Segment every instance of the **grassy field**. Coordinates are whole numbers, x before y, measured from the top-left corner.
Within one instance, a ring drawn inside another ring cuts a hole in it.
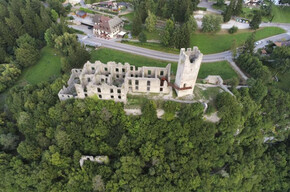
[[[78,10],[83,11],[85,11],[87,13],[96,14],[98,12],[85,8],[82,7]]]
[[[238,33],[233,34],[229,34],[226,32],[221,32],[217,34],[199,33],[195,33],[191,35],[190,43],[190,47],[197,46],[198,46],[202,53],[205,54],[210,54],[217,53],[225,51],[230,50],[230,48],[234,39],[236,39],[239,46],[241,46],[246,40],[253,31],[247,30],[239,30]],[[124,43],[132,45],[160,51],[171,53],[179,53],[179,50],[173,48],[165,47],[158,43],[144,43],[142,44],[138,42],[124,42]],[[277,27],[265,27],[267,28],[263,28],[256,31],[256,40],[258,40],[279,34],[283,33],[286,31],[282,29]]]
[[[252,18],[254,14],[254,10],[261,10],[258,8],[251,8],[251,9],[248,7],[243,7],[242,12],[242,14],[240,16],[244,18],[251,19],[252,19]]]
[[[95,14],[100,14],[111,17],[113,16],[110,14],[117,15],[118,15],[118,13],[104,10],[100,10],[96,11],[89,9],[81,7],[79,10],[84,11],[88,13]]]
[[[178,54],[179,52],[179,50],[173,48],[167,47],[162,46],[160,43],[147,43],[149,42],[141,44],[140,42],[131,42],[127,41],[129,42],[123,42],[121,43],[125,43],[127,44],[141,47],[155,50],[164,52]]]
[[[54,78],[60,76],[61,68],[61,61],[60,54],[53,49],[48,47],[44,47],[41,51],[41,57],[37,64],[28,68],[24,70],[20,78],[18,83],[20,83],[24,82],[32,84],[37,84],[37,83],[49,80],[50,78]]]
[[[213,9],[225,11],[227,6],[225,4],[222,6],[218,6],[214,4],[212,6]]]
[[[97,60],[99,60],[104,63],[106,63],[110,61],[114,61],[123,63],[128,62],[129,64],[137,66],[137,67],[148,66],[164,67],[169,63],[171,63],[171,68],[173,73],[175,74],[177,69],[177,63],[162,61],[146,57],[133,54],[127,53],[120,51],[106,48],[102,48],[97,50],[92,51],[91,56],[91,62],[93,62]],[[220,61],[222,62],[207,63],[203,63],[201,66],[198,77],[202,79],[208,76],[209,75],[219,75],[225,80],[232,79],[230,78],[237,77],[238,79],[238,76],[234,70],[231,67],[227,61]]]
[[[22,73],[19,79],[16,83],[17,85],[22,84],[24,85],[28,83],[32,84],[36,84],[40,82],[48,81],[50,78],[54,78],[60,76],[61,68],[61,59],[58,53],[53,49],[48,47],[44,47],[41,51],[41,57],[37,64],[28,68],[25,69]],[[8,94],[9,89],[4,92],[0,94],[0,109],[3,109],[5,102],[6,95]]]
[[[274,23],[290,23],[290,7],[284,6],[286,7],[280,6],[273,6],[272,9],[272,13],[274,16],[273,20],[271,21]],[[254,14],[254,10],[259,10],[259,8],[253,8],[251,9],[247,7],[244,7],[243,10],[243,12],[241,16],[242,17],[249,19],[253,19],[252,18]],[[262,20],[265,22],[269,22],[271,18],[267,17],[263,17]]]
[[[285,91],[290,92],[290,85],[289,87],[290,79],[290,71],[287,72],[283,74],[278,74],[279,83],[278,81],[277,86],[281,89]]]
[[[235,77],[238,78],[239,78],[236,72],[231,68],[230,64],[226,61],[218,61],[220,62],[206,63],[202,63],[198,76],[198,78],[203,79],[207,77],[209,75],[220,75],[223,79],[224,80],[228,80]]]
[[[273,6],[273,13],[274,17],[272,21],[272,22],[283,23],[290,23],[290,7],[288,6],[283,7],[277,6]]]
[[[131,12],[125,15],[120,16],[122,17],[125,17],[130,21],[132,22],[134,17],[134,12]]]
[[[143,30],[143,31],[145,34],[147,38],[147,40],[159,40],[160,38],[161,32],[163,31],[159,30],[156,30],[152,32],[148,32],[147,30]]]
[[[165,67],[169,62],[153,59],[146,57],[133,54],[131,54],[116,50],[106,48],[102,48],[97,50],[92,51],[91,56],[91,62],[93,62],[97,60],[99,60],[104,63],[106,63],[110,61],[120,62],[124,64],[126,62],[127,62],[132,65],[134,65],[138,67],[147,66],[154,66]],[[173,66],[175,66],[175,69],[172,69],[176,71],[176,69],[177,63],[174,63]]]
[[[221,88],[217,87],[210,87],[204,90],[203,90],[200,88],[196,86],[196,88],[195,86],[193,93],[194,91],[195,100],[205,99],[206,100],[215,100],[216,96],[222,91]]]
[[[252,32],[246,31],[248,32],[240,32],[243,30],[239,30],[241,31],[235,34],[210,34],[200,33],[192,34],[191,37],[190,47],[197,46],[198,46],[202,53],[205,54],[209,54],[221,52],[229,50],[231,46],[234,39],[236,39],[239,46],[243,44],[248,37]],[[265,27],[267,28],[263,28],[256,31],[256,40],[258,40],[275,35],[280,34],[285,32],[283,29],[275,27]]]

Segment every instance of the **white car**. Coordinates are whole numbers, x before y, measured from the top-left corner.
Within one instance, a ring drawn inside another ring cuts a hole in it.
[[[255,42],[255,45],[258,45],[262,43],[262,41],[259,41]]]

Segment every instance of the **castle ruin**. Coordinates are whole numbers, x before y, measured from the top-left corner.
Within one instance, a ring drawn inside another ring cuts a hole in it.
[[[196,46],[193,49],[189,48],[186,50],[181,48],[179,59],[177,73],[174,84],[170,82],[171,63],[164,67],[147,67],[145,66],[137,68],[134,66],[127,63],[123,64],[114,62],[108,62],[106,65],[99,61],[93,63],[87,62],[82,69],[72,69],[72,73],[68,82],[68,87],[64,87],[59,91],[58,96],[60,100],[65,100],[75,98],[83,99],[86,97],[96,96],[100,99],[109,100],[113,100],[117,102],[127,102],[127,94],[134,93],[149,93],[170,94],[173,87],[176,91],[179,98],[188,95],[192,95],[196,80],[203,56]]]

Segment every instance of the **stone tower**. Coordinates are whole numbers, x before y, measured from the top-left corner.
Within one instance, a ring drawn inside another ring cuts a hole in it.
[[[183,47],[180,51],[178,66],[176,76],[175,83],[174,87],[177,93],[177,96],[180,97],[193,94],[193,91],[199,71],[203,56],[203,54],[199,51],[197,47],[193,47],[193,49],[189,48],[186,51]]]

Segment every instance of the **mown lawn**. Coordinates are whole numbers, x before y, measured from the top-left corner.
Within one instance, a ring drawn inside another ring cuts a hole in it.
[[[143,31],[145,34],[147,38],[147,40],[160,40],[160,36],[162,32],[161,30],[156,30],[152,32],[148,32],[147,30],[143,30]]]
[[[163,46],[159,43],[143,43],[137,42],[123,41],[125,42],[121,42],[123,43],[135,46],[137,46],[150,49],[164,52],[177,54],[180,52],[178,51],[180,50],[169,47],[165,47]]]
[[[96,62],[94,61],[99,60],[104,63],[111,61],[119,62],[123,64],[126,62],[132,65],[134,65],[138,67],[146,66],[150,66],[165,67],[169,62],[153,59],[146,57],[128,53],[121,51],[106,48],[102,48],[97,50],[92,51],[91,56],[91,62]],[[172,63],[172,70],[176,72],[176,69],[177,63]]]
[[[134,17],[134,12],[131,12],[125,15],[120,16],[122,17],[125,17],[130,21],[132,22]]]
[[[28,68],[24,70],[20,78],[18,83],[22,83],[23,82],[32,84],[36,84],[40,82],[48,81],[50,78],[54,78],[60,76],[61,74],[61,58],[59,53],[53,49],[48,47],[44,47],[41,51],[41,57],[37,64]]]
[[[238,33],[234,34],[222,33],[217,34],[199,33],[195,33],[191,35],[190,43],[190,47],[197,46],[198,46],[202,53],[205,54],[210,54],[217,53],[225,51],[230,50],[233,41],[235,38],[239,46],[241,46],[252,33],[254,31],[244,30],[239,30]],[[136,46],[138,46],[146,48],[165,52],[178,54],[179,50],[173,48],[167,47],[162,46],[160,43],[145,43],[141,44],[140,42],[124,42],[124,43]],[[277,27],[265,27],[267,28],[262,28],[256,31],[256,40],[264,39],[265,38],[279,34],[283,33],[286,31],[282,29]]]
[[[174,74],[176,73],[177,67],[177,63],[162,61],[146,57],[133,54],[127,53],[120,51],[107,48],[103,48],[96,50],[92,51],[91,56],[91,62],[95,62],[96,60],[100,60],[101,62],[106,63],[110,61],[114,61],[123,63],[127,62],[132,65],[134,65],[138,67],[147,66],[164,67],[169,63],[171,63],[171,69]],[[232,79],[230,78],[237,77],[238,79],[238,76],[234,70],[231,67],[227,61],[220,61],[222,62],[207,63],[203,63],[201,66],[199,73],[198,78],[205,78],[209,75],[219,75],[225,80]]]
[[[290,7],[288,6],[273,6],[273,13],[274,17],[272,21],[272,22],[281,23],[290,23]]]
[[[200,33],[192,34],[191,37],[190,47],[197,46],[198,46],[202,53],[204,54],[208,54],[217,53],[229,50],[231,46],[234,39],[236,39],[237,42],[239,46],[243,44],[252,32],[238,32],[240,33],[232,34],[210,34]],[[283,33],[286,31],[282,29],[277,27],[265,27],[267,28],[263,28],[256,31],[256,40],[259,40],[268,37]]]
[[[228,80],[235,77],[238,78],[239,78],[236,72],[231,68],[230,64],[226,61],[218,61],[220,62],[206,63],[202,63],[198,76],[198,78],[203,79],[207,77],[209,75],[220,75],[223,79],[224,80]]]

